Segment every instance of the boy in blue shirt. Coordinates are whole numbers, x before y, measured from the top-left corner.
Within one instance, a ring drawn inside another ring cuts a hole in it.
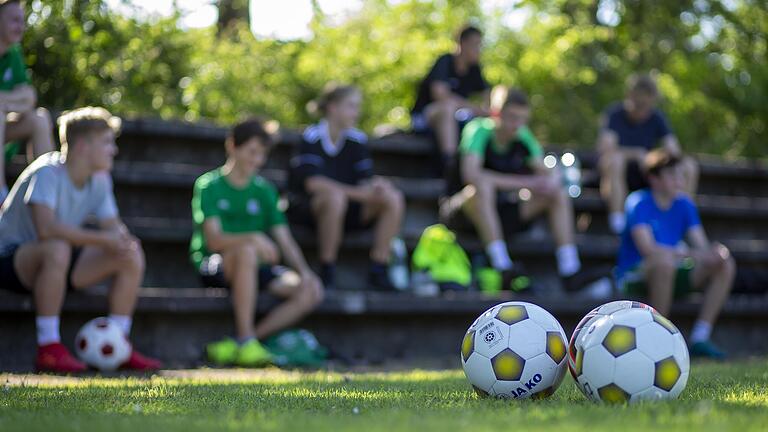
[[[627,227],[622,234],[618,258],[617,279],[620,290],[629,295],[647,295],[651,305],[663,315],[669,315],[673,298],[683,296],[693,290],[703,290],[704,302],[689,339],[691,355],[722,359],[726,355],[711,343],[710,334],[717,317],[732,288],[736,267],[728,249],[722,244],[708,241],[700,220],[696,206],[689,197],[680,191],[682,180],[681,159],[665,149],[655,149],[646,154],[643,168],[650,188],[634,192],[626,200]],[[679,247],[684,239],[691,249]]]

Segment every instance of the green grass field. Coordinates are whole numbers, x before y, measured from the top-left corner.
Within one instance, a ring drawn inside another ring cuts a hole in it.
[[[69,431],[82,430],[146,432],[151,431],[236,430],[371,431],[428,430],[540,430],[556,428],[558,432],[574,430],[648,431],[677,430],[689,432],[704,430],[764,431],[768,429],[768,359],[763,358],[722,364],[694,363],[688,385],[680,400],[627,406],[598,406],[585,400],[568,376],[555,396],[543,401],[502,401],[477,398],[469,388],[461,370],[372,373],[305,373],[274,370],[216,370],[170,371],[148,378],[65,378],[34,375],[0,375],[4,386],[0,394],[0,431]]]

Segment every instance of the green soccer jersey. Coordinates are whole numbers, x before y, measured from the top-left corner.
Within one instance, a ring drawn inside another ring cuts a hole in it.
[[[17,44],[10,47],[7,52],[0,57],[0,91],[12,91],[17,85],[30,83],[27,73],[27,68],[24,62],[19,45]]]
[[[207,249],[202,227],[203,222],[207,219],[215,217],[219,219],[222,231],[229,234],[262,232],[267,233],[272,228],[286,223],[284,214],[278,207],[279,196],[277,190],[270,182],[259,176],[253,176],[250,182],[242,188],[237,188],[231,185],[219,168],[202,175],[196,180],[193,191],[192,210],[194,225],[194,230],[190,246],[191,261],[198,268],[205,257],[212,253]]]
[[[468,123],[463,130],[460,145],[460,154],[473,154],[477,156],[482,160],[486,161],[489,149],[495,155],[506,155],[511,152],[514,152],[516,143],[521,145],[524,152],[524,162],[528,164],[543,157],[543,151],[541,145],[527,126],[520,127],[514,140],[502,148],[496,141],[495,134],[495,121],[490,118],[476,118]]]

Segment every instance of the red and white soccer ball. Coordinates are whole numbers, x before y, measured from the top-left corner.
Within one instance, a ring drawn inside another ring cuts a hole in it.
[[[583,317],[574,330],[569,342],[568,353],[568,362],[569,370],[574,379],[578,379],[575,368],[578,349],[576,342],[582,330],[588,327],[602,317],[609,315],[620,310],[629,309],[645,309],[656,312],[654,308],[642,302],[626,300],[620,300],[607,303],[595,308]]]
[[[80,359],[90,366],[103,371],[111,371],[116,369],[128,359],[132,350],[130,343],[118,325],[106,317],[100,317],[87,322],[80,330],[75,339],[75,347],[76,353]]]

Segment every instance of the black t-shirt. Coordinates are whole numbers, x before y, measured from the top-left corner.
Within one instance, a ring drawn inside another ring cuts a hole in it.
[[[417,99],[411,113],[421,112],[429,104],[433,102],[430,86],[433,82],[438,81],[444,82],[448,84],[452,92],[465,98],[469,98],[472,94],[484,91],[490,87],[483,77],[480,64],[471,65],[465,75],[459,75],[455,67],[454,56],[451,54],[445,54],[438,59],[428,74],[419,85]]]
[[[356,185],[372,176],[373,163],[367,145],[367,138],[364,132],[354,129],[350,129],[344,132],[340,145],[334,146],[329,135],[328,128],[324,121],[306,128],[302,136],[302,140],[295,155],[291,160],[289,174],[289,191],[291,196],[306,196],[304,184],[307,179],[313,176],[323,176],[348,185]]]
[[[659,140],[673,133],[663,113],[656,108],[645,121],[638,123],[633,123],[630,119],[622,103],[618,102],[609,107],[605,112],[606,122],[606,129],[614,131],[618,136],[618,144],[623,147],[629,147],[642,148],[649,150],[657,147]]]

